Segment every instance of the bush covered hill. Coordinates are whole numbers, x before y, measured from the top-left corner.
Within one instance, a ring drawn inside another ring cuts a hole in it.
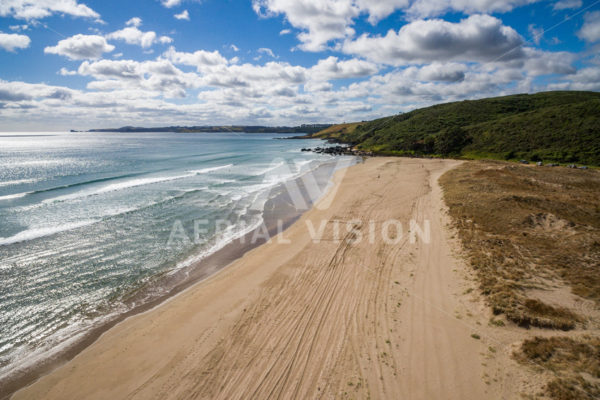
[[[561,91],[518,95],[441,104],[398,115],[361,123],[333,126],[312,136],[332,139],[380,154],[405,155],[461,156],[467,158],[481,158],[520,159],[600,165],[600,93],[592,92]]]

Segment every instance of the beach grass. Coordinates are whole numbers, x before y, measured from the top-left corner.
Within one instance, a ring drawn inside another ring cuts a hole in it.
[[[477,275],[481,290],[495,314],[503,314],[510,320],[520,325],[569,330],[584,322],[584,317],[568,302],[561,303],[559,295],[550,302],[543,300],[552,297],[552,292],[565,287],[575,295],[598,304],[600,300],[600,205],[600,175],[596,171],[546,167],[524,166],[495,161],[466,163],[450,171],[441,179],[450,213],[455,223],[470,263]]]
[[[554,399],[563,400],[592,400],[600,397],[600,337],[583,336],[578,338],[560,337],[553,337],[547,338],[537,337],[524,341],[520,348],[514,355],[515,359],[525,365],[535,365],[540,372],[549,372],[553,376],[545,387],[546,394]]]
[[[465,255],[474,271],[482,293],[495,315],[492,325],[501,326],[501,316],[521,326],[566,330],[578,329],[591,335],[597,334],[597,310],[600,303],[600,199],[600,175],[597,171],[517,165],[498,161],[470,161],[446,173],[440,180],[445,192],[445,198],[465,251]],[[544,388],[544,395],[557,400],[591,399],[600,397],[600,338],[592,336],[578,335],[572,336],[534,337],[524,340],[513,356],[517,361],[549,376]]]

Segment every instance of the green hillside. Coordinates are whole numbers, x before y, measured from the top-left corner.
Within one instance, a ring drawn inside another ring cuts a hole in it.
[[[394,116],[358,124],[350,129],[346,124],[343,131],[337,132],[335,126],[313,135],[353,144],[360,149],[373,151],[380,154],[408,155],[460,156],[468,158],[486,157],[508,159],[521,159],[566,162],[600,165],[600,93],[566,91],[562,92],[547,92],[530,95],[524,94],[478,100],[457,102],[437,105]]]

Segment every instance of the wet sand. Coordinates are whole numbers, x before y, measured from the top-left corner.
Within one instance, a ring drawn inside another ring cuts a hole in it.
[[[336,174],[336,185],[319,203],[273,240],[249,251],[221,271],[192,286],[153,309],[131,317],[111,328],[90,346],[68,362],[14,395],[15,399],[197,398],[218,399],[269,398],[335,398],[480,399],[492,394],[482,379],[485,344],[472,338],[472,327],[452,315],[465,301],[458,294],[463,283],[457,272],[463,268],[453,253],[458,250],[450,238],[438,176],[456,165],[457,161],[386,158],[374,158]],[[395,233],[388,223],[387,240],[383,240],[382,226],[392,219],[402,224],[404,231]],[[313,240],[314,232],[323,227],[321,241]],[[417,229],[427,232],[425,221],[429,221],[429,235],[416,235]]]

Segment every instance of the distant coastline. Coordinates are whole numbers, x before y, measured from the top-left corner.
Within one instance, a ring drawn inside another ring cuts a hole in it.
[[[156,127],[142,127],[128,126],[117,128],[95,129],[91,129],[86,132],[164,132],[187,133],[200,133],[204,132],[209,133],[229,132],[250,133],[297,133],[312,134],[328,128],[333,124],[303,124],[301,125],[292,127],[286,126],[277,126],[273,127],[267,126],[252,126],[240,125],[222,126],[218,125],[212,126],[178,126]],[[72,132],[78,132],[73,129]]]

